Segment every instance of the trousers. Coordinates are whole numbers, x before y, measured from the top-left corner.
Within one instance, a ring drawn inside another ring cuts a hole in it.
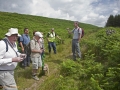
[[[80,47],[78,40],[79,39],[73,39],[72,42],[72,47],[73,59],[76,60],[76,53],[77,53],[79,58],[81,58],[81,54]]]

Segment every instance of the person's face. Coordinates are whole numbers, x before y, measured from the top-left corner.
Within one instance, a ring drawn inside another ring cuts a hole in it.
[[[29,34],[29,30],[27,28],[25,31],[25,34]]]
[[[35,36],[37,41],[38,40],[41,38],[39,36]]]
[[[74,26],[77,27],[78,25],[78,23],[74,22]]]
[[[8,37],[8,38],[11,43],[15,43],[17,41],[18,35],[16,34],[14,34]]]
[[[54,32],[54,30],[51,30],[51,32]]]

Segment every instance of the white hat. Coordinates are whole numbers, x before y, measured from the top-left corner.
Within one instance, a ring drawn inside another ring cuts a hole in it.
[[[22,36],[18,33],[18,29],[16,28],[10,28],[8,32],[9,33],[4,34],[7,36],[11,36],[13,34],[17,34],[18,36]]]
[[[43,37],[43,35],[39,32],[35,32],[35,36]]]

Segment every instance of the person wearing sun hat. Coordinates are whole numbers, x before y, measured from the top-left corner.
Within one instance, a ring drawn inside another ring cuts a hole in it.
[[[5,33],[5,38],[3,38],[7,41],[6,42],[3,40],[0,41],[0,46],[1,44],[0,51],[0,85],[2,85],[3,89],[4,90],[18,90],[17,87],[14,77],[14,70],[16,67],[18,62],[20,62],[24,60],[25,57],[26,59],[26,55],[24,54],[19,53],[17,47],[16,41],[17,41],[18,36],[20,36],[19,32],[18,34],[18,29],[16,28],[10,28],[6,34]],[[6,52],[6,47],[8,47],[8,49]]]
[[[40,67],[42,67],[42,62],[41,55],[43,51],[43,50],[40,43],[39,44],[39,40],[42,36],[42,34],[41,33],[37,31],[38,32],[35,32],[33,40],[30,41],[31,53],[32,69],[32,75],[33,79],[38,80],[40,79],[37,77],[37,74]]]

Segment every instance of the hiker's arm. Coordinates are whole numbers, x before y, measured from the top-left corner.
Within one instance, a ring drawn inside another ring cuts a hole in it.
[[[81,37],[81,33],[79,33],[78,42],[80,41]]]
[[[20,44],[22,52],[24,52],[24,47],[21,41]]]
[[[61,40],[61,38],[57,35],[56,37]]]
[[[71,32],[69,28],[67,28],[68,33],[71,34],[72,32],[72,30]]]
[[[34,53],[42,53],[43,51],[43,49],[37,50],[39,49],[35,49],[35,41],[33,40],[31,40],[30,43],[31,52]]]
[[[80,41],[82,35],[82,31],[83,30],[79,29],[79,33],[78,42]]]
[[[44,49],[36,50],[38,49],[32,49],[30,50],[34,53],[42,53]]]
[[[0,45],[0,65],[8,64],[8,63],[12,62],[12,58],[4,58],[6,51],[6,45],[4,41],[2,39],[0,42],[1,47]]]

